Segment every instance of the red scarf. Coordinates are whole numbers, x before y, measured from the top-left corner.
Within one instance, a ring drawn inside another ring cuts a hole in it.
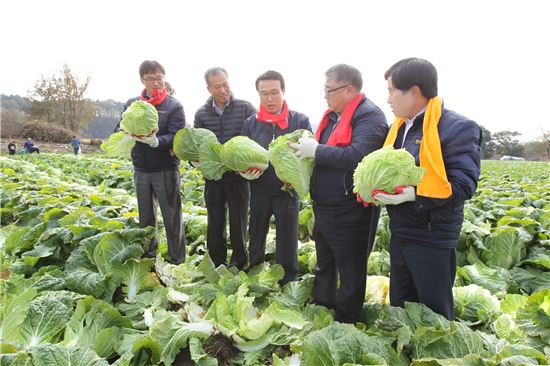
[[[156,106],[160,104],[166,99],[167,95],[167,92],[165,87],[160,93],[157,89],[153,89],[153,93],[152,91],[153,96],[151,98],[147,98],[147,91],[145,88],[143,91],[140,99],[148,102],[154,106]]]
[[[365,96],[364,92],[359,94],[359,95],[348,103],[344,109],[340,117],[340,120],[336,127],[332,132],[328,140],[325,145],[344,147],[350,145],[352,134],[352,128],[350,122],[353,115],[357,107]],[[329,118],[329,114],[333,111],[329,108],[324,114],[315,134],[315,138],[319,141],[322,133],[328,124]]]
[[[260,105],[259,111],[256,117],[258,121],[270,124],[276,124],[281,130],[285,130],[288,126],[288,116],[289,112],[286,101],[283,101],[283,107],[281,113],[277,114],[272,114],[267,111],[263,105]]]

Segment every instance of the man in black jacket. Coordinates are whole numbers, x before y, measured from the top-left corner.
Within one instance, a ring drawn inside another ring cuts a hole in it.
[[[249,228],[250,240],[249,248],[250,254],[250,267],[264,262],[266,241],[271,216],[275,216],[276,238],[276,245],[275,262],[283,266],[285,275],[280,284],[295,280],[298,272],[297,254],[298,236],[298,218],[300,203],[298,195],[295,191],[291,194],[281,189],[284,184],[276,175],[271,163],[265,172],[253,171],[242,173],[244,177],[251,180],[250,224]],[[285,84],[283,77],[278,71],[268,71],[258,77],[256,81],[256,88],[260,97],[260,109],[257,115],[252,116],[245,121],[241,135],[247,136],[267,149],[272,141],[282,135],[301,129],[311,130],[309,118],[303,114],[289,109],[284,98]]]
[[[227,264],[227,247],[226,216],[227,208],[229,212],[229,220],[232,254],[228,266],[237,266],[240,270],[246,265],[247,259],[245,243],[250,194],[250,190],[248,181],[235,172],[226,172],[220,180],[205,180],[205,200],[208,213],[207,246],[210,255],[215,265]],[[224,143],[235,136],[240,135],[244,120],[257,112],[250,102],[234,98],[231,92],[227,71],[220,67],[215,67],[206,71],[205,78],[207,89],[211,95],[206,102],[195,114],[194,127],[208,129],[215,133],[220,143]],[[190,162],[196,166],[198,162]]]
[[[325,113],[314,138],[301,138],[297,144],[290,144],[297,150],[296,154],[302,157],[315,157],[315,162],[310,191],[314,209],[315,221],[313,235],[316,245],[317,261],[314,284],[314,302],[335,309],[337,322],[355,323],[359,320],[366,289],[366,273],[368,256],[372,247],[379,217],[379,209],[374,207],[365,207],[358,202],[353,192],[353,172],[364,156],[381,147],[388,130],[388,126],[383,112],[361,92],[362,86],[362,77],[359,70],[349,65],[339,64],[332,67],[326,72],[325,95],[329,109]],[[338,278],[341,284],[337,288]]]
[[[174,264],[181,264],[185,259],[185,234],[182,222],[182,215],[180,185],[179,162],[173,151],[173,141],[175,133],[185,126],[185,118],[183,108],[180,102],[167,94],[164,82],[165,71],[162,65],[156,61],[146,60],[139,67],[140,78],[145,88],[140,96],[128,100],[124,107],[125,111],[133,101],[141,99],[154,105],[158,112],[158,131],[142,138],[134,137],[137,142],[131,153],[134,169],[134,181],[138,206],[140,227],[152,226],[156,228],[156,206],[160,207],[166,232],[169,261]],[[158,245],[158,240],[155,236],[151,241],[146,256],[155,257]]]
[[[373,197],[386,206],[390,219],[391,240],[390,245],[391,270],[390,280],[390,303],[395,306],[403,306],[405,301],[422,303],[451,321],[454,317],[454,305],[452,289],[456,272],[456,262],[455,251],[462,224],[464,202],[472,197],[476,189],[480,171],[480,157],[481,129],[475,122],[443,107],[438,93],[436,68],[428,61],[416,58],[408,58],[395,63],[385,74],[389,93],[388,102],[397,118],[384,144],[405,149],[415,157],[416,163],[425,169],[424,177],[418,187],[406,187],[398,194],[378,193]]]

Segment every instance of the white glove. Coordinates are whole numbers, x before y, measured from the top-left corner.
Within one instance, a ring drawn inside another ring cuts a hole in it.
[[[414,201],[416,197],[414,187],[410,186],[406,186],[401,189],[396,189],[396,194],[383,193],[379,192],[372,196],[374,199],[385,205],[397,205],[403,203],[403,202]]]
[[[149,145],[150,147],[155,148],[159,146],[159,141],[155,133],[154,133],[149,136],[140,137],[136,136],[132,136],[132,137],[135,141],[143,143]]]
[[[317,147],[319,143],[313,138],[309,136],[308,131],[304,131],[302,137],[298,139],[298,143],[290,143],[289,146],[296,150],[295,155],[303,159],[306,158],[314,158]]]
[[[248,180],[254,180],[259,178],[263,173],[263,172],[261,169],[254,167],[250,168],[247,171],[243,172],[238,172],[242,177]]]

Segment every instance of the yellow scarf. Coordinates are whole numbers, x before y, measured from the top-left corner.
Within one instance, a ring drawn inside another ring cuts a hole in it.
[[[451,196],[452,192],[452,187],[447,179],[447,176],[441,150],[441,145],[437,126],[441,117],[442,107],[442,99],[437,96],[430,99],[427,104],[423,122],[423,137],[420,144],[420,166],[424,168],[425,172],[422,180],[417,187],[416,195],[433,198],[447,198]],[[396,118],[390,129],[385,141],[384,146],[393,145],[397,137],[398,131],[401,126],[406,120],[403,118]]]

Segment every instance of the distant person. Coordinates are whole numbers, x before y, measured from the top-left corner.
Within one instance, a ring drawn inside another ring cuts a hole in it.
[[[324,93],[329,109],[325,111],[314,138],[300,138],[299,143],[289,145],[297,149],[296,154],[304,158],[311,157],[315,158],[315,167],[312,175],[310,192],[313,203],[315,222],[312,236],[315,242],[317,258],[313,291],[314,303],[335,309],[335,320],[352,324],[359,320],[365,296],[367,276],[367,261],[374,241],[380,210],[376,207],[366,207],[358,201],[353,192],[353,172],[364,156],[382,147],[388,128],[385,116],[381,109],[377,106],[361,92],[363,83],[361,72],[351,65],[337,64],[326,71]]]
[[[437,71],[429,61],[417,58],[406,58],[392,65],[385,73],[389,92],[388,101],[396,117],[384,144],[408,151],[414,156],[417,164],[425,169],[424,177],[417,187],[407,186],[398,194],[377,193],[373,197],[386,206],[390,219],[389,227],[391,232],[390,251],[390,301],[393,306],[403,306],[406,301],[421,303],[450,320],[454,319],[454,303],[452,290],[456,273],[456,248],[463,220],[464,202],[472,197],[476,189],[480,171],[481,129],[475,122],[443,107],[443,103],[438,94]]]
[[[26,154],[30,154],[31,152],[31,148],[32,148],[34,144],[31,138],[29,137],[26,142],[25,140],[24,146]]]
[[[168,81],[165,81],[165,84],[167,92],[168,95],[173,96],[175,94],[175,90],[172,86]]]
[[[71,142],[71,144],[74,150],[74,154],[77,155],[78,155],[80,148],[81,144],[79,139],[78,139],[76,135],[73,135]]]
[[[250,193],[249,182],[234,171],[225,173],[220,180],[205,180],[205,187],[204,194],[208,217],[207,236],[207,248],[213,261],[216,266],[227,263],[227,242],[226,221],[227,211],[229,211],[230,240],[233,250],[228,264],[241,269],[247,264],[246,243],[246,234]],[[233,137],[241,134],[243,123],[246,119],[256,113],[254,106],[246,101],[233,97],[226,70],[220,67],[215,67],[207,70],[204,76],[210,96],[202,107],[195,113],[194,127],[208,129],[215,133],[219,142],[224,143]],[[196,166],[200,162],[190,162]]]
[[[15,155],[16,153],[16,146],[15,141],[11,140],[8,145],[8,151],[9,155]]]
[[[298,272],[297,250],[298,242],[298,216],[300,208],[300,201],[297,193],[293,190],[292,195],[282,190],[284,183],[276,176],[274,166],[270,165],[263,173],[255,168],[240,174],[250,180],[251,191],[249,237],[250,267],[264,262],[266,242],[271,216],[275,217],[276,243],[275,262],[283,266],[285,274],[280,284],[296,280]],[[252,139],[266,149],[273,140],[282,135],[301,129],[311,130],[309,119],[306,115],[289,109],[284,97],[285,89],[284,77],[278,71],[268,71],[256,78],[256,86],[260,99],[259,113],[250,117],[244,122],[242,134]]]
[[[165,85],[165,69],[159,62],[146,60],[139,66],[139,75],[144,88],[140,96],[128,100],[124,107],[124,111],[136,100],[146,101],[154,106],[158,112],[158,131],[149,136],[141,138],[133,137],[137,142],[131,153],[134,169],[134,181],[138,206],[140,227],[151,226],[157,228],[156,209],[159,205],[163,219],[168,247],[169,262],[176,265],[184,262],[186,257],[185,246],[185,234],[183,224],[180,185],[179,160],[173,152],[173,141],[175,133],[185,126],[184,110],[180,102],[168,95]],[[158,244],[158,239],[155,235],[146,251],[145,255],[152,258],[156,255]],[[119,128],[118,124],[115,130]]]

